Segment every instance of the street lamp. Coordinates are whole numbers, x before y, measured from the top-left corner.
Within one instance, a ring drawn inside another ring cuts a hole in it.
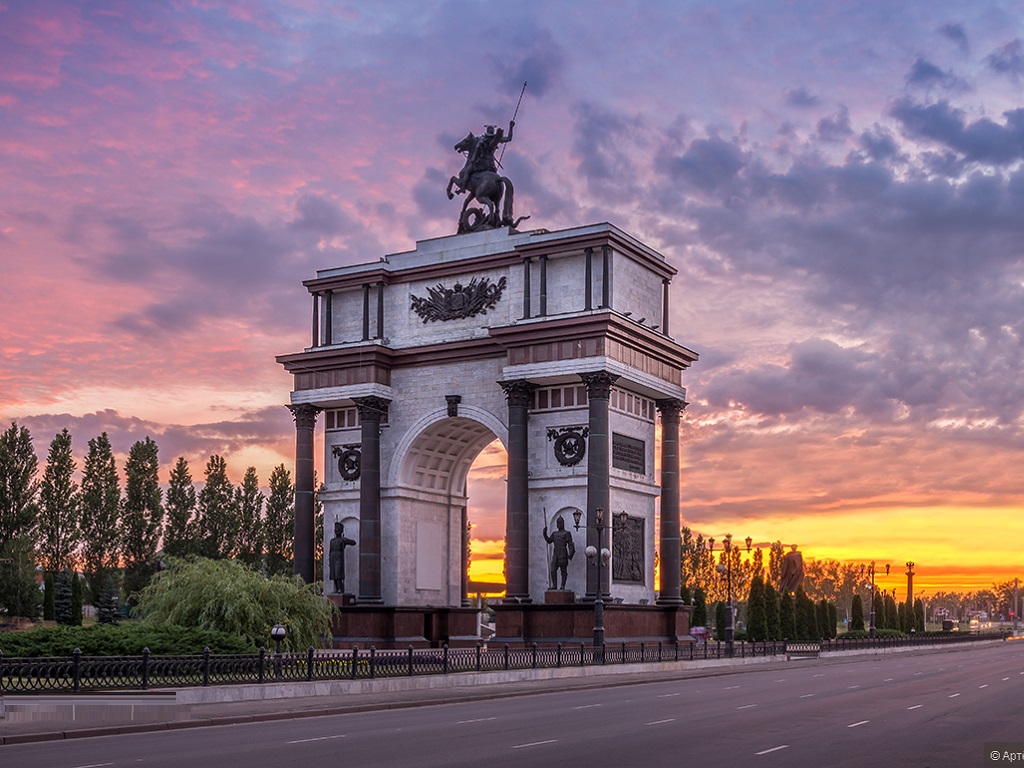
[[[725,633],[728,655],[733,656],[734,640],[734,609],[732,597],[732,559],[730,555],[732,548],[732,533],[725,535],[723,542],[723,549],[725,553],[725,565],[719,563],[717,570],[719,574],[725,573],[727,580],[727,601],[726,605],[727,611]],[[753,539],[748,536],[744,541],[748,553],[751,549]],[[709,537],[709,550],[713,550],[714,544],[714,539]]]
[[[584,551],[589,562],[597,564],[597,575],[596,594],[594,602],[594,617],[593,644],[595,648],[603,647],[605,643],[603,608],[604,608],[602,574],[611,556],[610,549],[601,546],[604,540],[604,532],[607,526],[605,521],[603,508],[599,507],[594,510],[594,520],[592,525],[588,524],[581,526],[582,511],[577,509],[572,513],[573,517],[575,530],[593,528],[597,533],[598,547],[588,545]],[[617,517],[624,526],[628,515],[624,509]]]
[[[270,632],[272,639],[276,642],[275,659],[275,676],[280,679],[281,673],[281,644],[287,635],[287,629],[284,625],[277,623],[272,627]]]
[[[875,597],[875,561],[871,561],[869,568],[869,573],[871,577],[870,587],[871,591],[871,608],[870,613],[869,636],[873,638],[876,634]],[[885,566],[885,572],[888,577],[891,566],[887,563]]]

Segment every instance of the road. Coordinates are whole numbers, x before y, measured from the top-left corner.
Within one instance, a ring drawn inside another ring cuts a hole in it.
[[[564,768],[618,766],[783,766],[797,768],[885,766],[962,768],[985,764],[985,741],[1024,741],[1024,641],[936,653],[860,657],[770,670],[747,668],[716,676],[586,690],[546,693],[499,700],[313,718],[0,747],[0,765],[21,768],[252,768],[264,766],[384,766],[390,768],[542,766]]]

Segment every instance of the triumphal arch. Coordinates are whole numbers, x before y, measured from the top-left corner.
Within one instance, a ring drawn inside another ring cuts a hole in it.
[[[662,255],[608,222],[556,231],[515,229],[510,207],[491,210],[463,207],[458,234],[418,242],[413,250],[380,256],[361,264],[322,270],[303,283],[312,299],[312,339],[306,350],[277,358],[294,379],[291,404],[296,426],[296,569],[308,582],[323,578],[328,593],[343,582],[345,593],[332,596],[342,609],[336,640],[402,644],[471,640],[475,630],[467,600],[467,475],[478,453],[497,438],[507,451],[505,569],[507,593],[498,610],[498,635],[512,641],[589,638],[591,606],[600,591],[608,612],[609,637],[669,638],[686,632],[686,608],[680,606],[679,423],[686,401],[680,374],[698,357],[670,335],[669,283],[676,272]],[[313,560],[313,433],[318,420],[324,429],[325,475],[319,493],[325,516],[324,550],[329,552],[336,522],[344,526],[343,575]],[[551,533],[562,527],[574,537],[578,554],[567,563],[565,589],[551,589]],[[660,592],[655,585],[656,554],[660,559]],[[607,525],[595,526],[598,508]]]

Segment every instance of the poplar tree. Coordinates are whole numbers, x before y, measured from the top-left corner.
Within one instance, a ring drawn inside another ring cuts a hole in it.
[[[124,591],[130,597],[147,585],[157,567],[156,556],[162,530],[163,517],[162,492],[159,486],[158,472],[159,466],[157,444],[148,436],[144,441],[138,441],[131,447],[125,469],[125,493],[122,505],[122,536],[125,571]]]
[[[756,575],[752,578],[748,599],[748,611],[747,634],[751,641],[764,641],[768,639],[768,633],[765,600],[764,584],[761,575]]]
[[[205,472],[205,485],[198,495],[197,516],[198,550],[201,555],[213,559],[234,557],[236,550],[236,542],[239,525],[238,505],[234,487],[228,478],[225,459],[218,455],[212,455],[208,461]]]
[[[188,463],[184,457],[179,457],[169,476],[165,507],[164,552],[169,555],[179,557],[195,553],[197,548],[196,541],[194,516],[196,511],[197,495]]]
[[[73,480],[76,464],[72,456],[70,435],[66,427],[52,439],[40,488],[40,504],[36,527],[37,545],[44,569],[51,572],[62,571],[73,567],[75,554],[80,540],[80,502],[78,486]]]
[[[282,463],[273,469],[269,481],[270,490],[266,505],[265,534],[266,570],[269,575],[277,574],[290,575],[293,570],[294,516],[294,486],[289,472]]]
[[[693,626],[707,626],[707,608],[705,591],[698,586],[694,591],[694,610],[692,616]]]
[[[865,629],[863,601],[860,594],[855,594],[852,601],[849,631],[862,631]]]
[[[14,423],[0,436],[0,549],[5,549],[8,543],[20,537],[28,535],[34,526],[37,514],[37,497],[39,486],[37,478],[38,464],[29,430]]]
[[[120,529],[119,520],[121,500],[121,489],[115,461],[108,436],[104,431],[100,436],[89,441],[81,488],[81,525],[83,570],[89,586],[93,604],[98,606],[101,593],[106,582],[113,579],[120,562]]]
[[[239,534],[237,544],[237,558],[249,566],[257,570],[262,562],[264,547],[264,530],[262,514],[265,498],[260,490],[256,468],[249,466],[246,471],[241,485],[236,491],[236,503],[239,515]]]
[[[767,581],[764,585],[764,599],[766,622],[766,627],[767,639],[774,641],[783,639],[780,624],[780,619],[779,596],[771,582]]]
[[[793,597],[791,592],[787,591],[783,591],[780,601],[780,631],[781,639],[792,641],[797,639]]]

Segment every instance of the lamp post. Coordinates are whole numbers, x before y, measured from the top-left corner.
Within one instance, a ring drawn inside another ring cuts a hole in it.
[[[574,528],[578,531],[582,527],[596,529],[598,546],[587,546],[585,550],[586,558],[597,565],[597,574],[596,593],[594,603],[594,617],[593,644],[595,648],[603,648],[605,640],[603,609],[604,608],[602,574],[611,556],[610,550],[602,546],[604,541],[604,532],[607,527],[605,520],[603,508],[599,507],[594,510],[594,517],[593,524],[589,523],[581,526],[582,511],[578,510],[573,511]],[[618,516],[624,525],[628,514],[624,510]]]
[[[727,533],[723,541],[723,549],[725,553],[725,565],[720,563],[717,567],[718,574],[725,573],[727,582],[726,622],[725,635],[728,656],[732,657],[734,646],[734,609],[732,595],[732,563],[731,552],[733,548],[732,543],[732,533]],[[744,542],[749,553],[754,539],[748,536]],[[714,539],[709,538],[709,549],[713,551]]]
[[[274,665],[275,667],[275,677],[281,678],[281,644],[287,635],[287,628],[283,625],[277,622],[271,629],[270,634],[276,645]]]
[[[873,638],[876,634],[875,596],[876,592],[875,585],[875,561],[871,561],[869,568],[869,573],[871,577],[870,587],[871,591],[871,608],[870,613],[869,636]],[[885,572],[888,577],[891,566],[887,563],[885,566]]]

